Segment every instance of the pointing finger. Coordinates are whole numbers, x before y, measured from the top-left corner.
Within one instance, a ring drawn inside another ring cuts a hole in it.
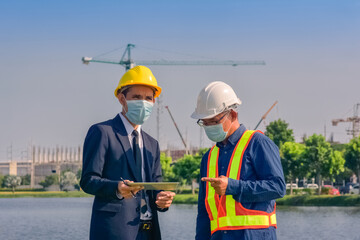
[[[200,179],[203,181],[213,182],[217,182],[222,181],[218,178],[212,178],[204,177]]]

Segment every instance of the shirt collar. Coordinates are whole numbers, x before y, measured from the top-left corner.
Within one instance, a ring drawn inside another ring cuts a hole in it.
[[[239,128],[231,135],[230,135],[226,144],[225,146],[222,142],[215,143],[218,148],[223,148],[229,146],[229,145],[234,146],[237,144],[243,134],[246,130],[246,128],[242,123]]]
[[[127,135],[131,135],[134,130],[135,130],[134,128],[128,120],[124,117],[122,113],[119,113],[119,115],[125,127],[125,129],[127,133]],[[138,125],[137,129],[136,130],[139,134],[140,136],[141,126],[142,125]]]

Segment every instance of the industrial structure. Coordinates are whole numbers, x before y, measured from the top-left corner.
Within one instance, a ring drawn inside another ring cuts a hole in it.
[[[49,148],[32,146],[29,156],[29,159],[23,159],[19,160],[11,159],[7,161],[0,161],[0,175],[8,175],[23,176],[30,175],[30,188],[35,188],[39,187],[39,183],[45,179],[45,177],[53,174],[57,174],[60,176],[63,171],[70,171],[76,174],[79,169],[82,169],[82,147],[59,147]],[[184,156],[184,154],[194,154],[198,151],[194,149],[186,150],[171,150],[169,149],[163,152],[172,158],[172,162]]]
[[[343,122],[349,122],[353,125],[351,126],[353,127],[346,129],[348,135],[350,135],[354,138],[355,138],[359,137],[360,133],[360,118],[358,114],[359,112],[360,103],[358,103],[354,105],[354,115],[351,117],[344,118],[340,119],[334,119],[332,120],[332,124],[333,126],[337,126],[338,123]]]
[[[33,146],[31,149],[31,155],[30,159],[24,160],[14,161],[16,160],[10,160],[6,162],[0,162],[0,175],[14,175],[21,176],[30,175],[31,177],[30,187],[33,188],[38,185],[42,181],[44,180],[46,176],[53,174],[57,174],[60,176],[61,172],[70,170],[75,173],[82,167],[82,151],[81,147],[72,148],[66,147],[57,147],[53,148],[37,147]]]

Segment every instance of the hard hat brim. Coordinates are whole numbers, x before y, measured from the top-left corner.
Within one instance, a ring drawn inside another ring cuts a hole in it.
[[[238,101],[239,99],[238,103],[234,104],[231,106],[222,110],[223,111],[212,113],[214,114],[201,114],[196,112],[196,110],[192,113],[191,118],[196,119],[209,119],[214,117],[224,112],[230,110],[234,110],[235,112],[240,104],[241,106],[241,102],[239,98]]]
[[[199,114],[195,112],[197,111],[194,111],[191,116],[191,118],[196,119],[209,119],[214,117],[219,114],[221,113],[210,114],[212,115]]]
[[[159,97],[160,93],[161,95],[162,89],[161,87],[148,84],[143,84],[145,83],[139,84],[141,83],[137,84],[136,83],[134,84],[129,84],[123,85],[120,89],[119,87],[115,89],[114,94],[117,98],[118,92],[119,90],[125,87],[137,85],[141,85],[150,87],[154,89],[155,89],[154,98],[155,98]]]

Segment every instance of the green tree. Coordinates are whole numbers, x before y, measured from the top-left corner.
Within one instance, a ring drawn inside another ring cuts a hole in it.
[[[357,172],[359,184],[360,182],[360,137],[356,138],[353,138],[347,145],[345,151],[346,166],[350,169],[356,174]],[[360,195],[360,190],[359,193]]]
[[[282,144],[286,142],[294,142],[293,131],[292,129],[288,129],[289,124],[284,121],[285,120],[278,119],[278,120],[271,122],[270,123],[266,128],[265,135],[269,137],[279,148],[280,149]]]
[[[41,181],[39,184],[45,188],[50,187],[48,186],[59,184],[59,179],[58,174],[52,174],[47,176],[46,175],[45,180]]]
[[[330,177],[331,179],[336,175],[343,171],[344,171],[344,166],[345,160],[342,156],[342,153],[338,151],[334,151],[331,146],[330,143],[326,142],[325,138],[321,135],[313,134],[313,135],[305,139],[305,143],[306,147],[304,154],[304,159],[307,164],[307,166],[311,173],[315,176],[318,181],[319,188],[318,191],[319,195],[321,192],[321,187],[322,177]]]
[[[82,169],[78,169],[77,173],[76,174],[77,179],[79,179],[80,181],[82,173]]]
[[[171,164],[172,164],[172,159],[170,156],[166,156],[166,155],[163,151],[160,155],[160,160],[162,171],[163,181],[172,181],[175,177]]]
[[[70,171],[63,172],[60,179],[60,188],[63,190],[68,191],[69,187],[74,187],[78,184],[78,180],[75,173],[74,173]]]
[[[299,143],[291,142],[286,142],[281,145],[280,154],[285,177],[286,177],[287,181],[290,181],[290,195],[292,195],[293,191],[292,184],[296,177],[305,176],[307,171],[304,164],[303,157],[305,149],[305,145]]]
[[[29,174],[24,175],[26,176],[21,176],[21,181],[22,185],[30,185],[31,179],[31,175]]]
[[[4,185],[9,188],[12,188],[12,191],[14,194],[16,186],[19,186],[21,183],[21,178],[18,176],[12,175],[8,175],[4,177]]]
[[[193,156],[191,155],[185,155],[184,157],[177,160],[173,167],[173,171],[175,175],[175,178],[183,183],[187,184],[191,184],[192,188],[192,193],[195,194],[193,182],[194,180],[199,178],[200,174],[200,165],[202,156],[198,155]]]
[[[345,151],[347,144],[335,143],[331,143],[332,148],[337,151]]]
[[[3,182],[4,176],[0,174],[0,188],[3,187]]]

